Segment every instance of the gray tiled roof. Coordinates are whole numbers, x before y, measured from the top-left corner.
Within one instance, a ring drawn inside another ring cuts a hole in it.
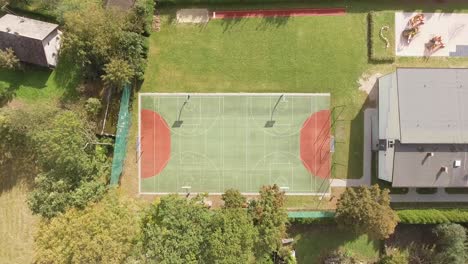
[[[400,133],[401,143],[468,143],[468,69],[404,68],[397,69],[397,77],[398,101],[400,125]]]
[[[26,37],[39,40],[43,40],[52,32],[59,26],[59,25],[50,23],[32,19],[17,16],[8,14],[0,18],[0,32],[4,32]]]

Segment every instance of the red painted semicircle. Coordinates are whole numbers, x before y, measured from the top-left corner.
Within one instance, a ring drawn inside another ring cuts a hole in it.
[[[300,156],[303,164],[309,172],[316,176],[323,178],[329,178],[330,176],[331,165],[330,160],[330,110],[322,110],[311,115],[304,123],[300,132]]]
[[[141,178],[147,178],[152,177],[160,173],[164,168],[170,159],[171,145],[171,141],[170,130],[165,120],[157,113],[151,110],[143,109],[141,112],[141,166]]]

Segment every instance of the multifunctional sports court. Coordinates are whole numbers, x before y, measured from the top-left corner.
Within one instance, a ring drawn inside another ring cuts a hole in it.
[[[219,194],[230,188],[235,188],[245,194],[257,194],[261,186],[276,184],[288,194],[320,194],[328,192],[331,166],[330,125],[330,94],[302,94],[202,93],[181,94],[175,93],[139,93],[139,127],[138,154],[140,185],[140,194],[199,193]]]

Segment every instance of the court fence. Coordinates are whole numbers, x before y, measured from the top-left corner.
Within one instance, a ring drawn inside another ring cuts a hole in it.
[[[120,177],[123,170],[123,164],[125,160],[126,151],[127,145],[127,138],[131,120],[131,117],[129,111],[129,102],[131,91],[131,85],[127,84],[124,87],[120,103],[120,107],[117,127],[116,138],[114,146],[114,152],[112,164],[112,168],[110,180],[110,185],[113,186],[119,184]]]

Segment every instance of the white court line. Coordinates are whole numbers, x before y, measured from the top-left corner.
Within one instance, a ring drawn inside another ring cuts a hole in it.
[[[309,97],[322,96],[326,96],[330,97],[330,93],[250,93],[246,92],[234,93],[183,93],[171,93],[143,92],[145,93],[140,93],[138,94],[145,95],[150,95],[173,96],[179,96],[183,95],[185,96],[190,95],[207,96],[266,96],[264,97],[273,96],[286,95],[290,97],[293,96],[303,97],[307,96]]]
[[[222,169],[223,187],[224,185],[225,169],[224,144],[225,133],[224,131],[225,119],[224,115],[225,95],[246,96],[269,96],[271,102],[271,95],[289,95],[289,97],[295,97],[293,96],[302,97],[306,96],[310,97],[314,97],[315,102],[318,96],[330,96],[330,94],[314,94],[310,93],[300,94],[274,93],[267,94],[263,93],[254,94],[250,93],[215,93],[211,95],[222,98],[223,102],[222,121],[223,126],[222,131],[222,136],[223,140],[222,145]],[[247,178],[248,160],[248,150],[247,148],[249,144],[248,139],[248,131],[250,131],[251,124],[246,124],[246,138],[244,147],[246,148],[246,169],[244,172]],[[141,100],[142,96],[146,94],[155,95],[166,95],[170,96],[181,95],[187,95],[187,93],[182,93],[178,94],[172,93],[139,93],[139,100]],[[289,195],[323,195],[328,193],[320,193],[292,193]],[[291,119],[294,120],[294,105],[291,101]],[[155,193],[147,192],[141,192],[141,186],[140,189],[140,194],[164,194],[164,192]],[[264,133],[264,140],[263,151],[265,157],[266,149],[265,143],[266,139],[266,135]],[[209,120],[213,118],[203,118],[201,115],[201,106],[200,109],[200,115],[199,119],[202,120],[206,119]],[[200,95],[206,96],[211,94],[200,93]],[[246,114],[248,119],[250,113],[247,111]],[[259,194],[257,193],[243,193],[246,194]],[[284,127],[286,124],[279,124]],[[158,97],[158,102],[162,98]],[[292,181],[293,183],[293,175],[291,175]],[[141,184],[141,176],[140,178],[139,184]],[[201,100],[199,100],[199,104],[201,105]],[[249,103],[246,106],[248,110]],[[141,134],[141,126],[139,129]],[[317,180],[314,178],[315,184]],[[299,157],[298,159],[300,163],[301,162]],[[292,167],[293,172],[295,167]],[[313,107],[311,104],[311,111]],[[276,137],[279,135],[272,135]],[[312,190],[312,186],[310,186],[311,191]],[[288,126],[292,126],[289,123]],[[179,143],[179,149],[181,146]],[[312,181],[309,183],[312,185]],[[210,194],[216,194],[215,192]],[[193,94],[198,94],[196,93],[190,93]],[[139,109],[141,106],[140,102]],[[139,122],[141,121],[141,116]],[[141,165],[139,169],[141,170]],[[254,179],[250,179],[251,181]],[[312,100],[309,101],[312,102]],[[252,183],[249,184],[252,185]]]

